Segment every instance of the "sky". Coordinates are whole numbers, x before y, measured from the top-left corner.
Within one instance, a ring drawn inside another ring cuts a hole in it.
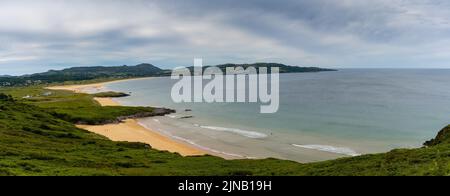
[[[332,68],[450,68],[450,1],[444,0],[247,0],[0,0],[0,75],[18,75],[76,66],[99,66],[132,65],[140,63],[150,63],[163,68],[192,65],[194,58],[203,58],[204,64],[271,62],[282,63],[297,66],[314,66]]]

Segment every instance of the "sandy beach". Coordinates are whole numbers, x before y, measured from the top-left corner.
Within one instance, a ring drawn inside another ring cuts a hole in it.
[[[87,125],[77,125],[77,127],[84,129],[97,134],[102,135],[114,141],[139,142],[149,144],[154,149],[176,153],[178,153],[183,156],[195,156],[208,154],[206,152],[181,142],[176,141],[157,132],[144,127],[139,124],[137,120],[133,119],[128,119],[121,123],[117,124],[111,124],[95,126]],[[116,81],[111,82],[106,82],[93,84],[79,85],[55,86],[46,88],[53,90],[66,90],[78,93],[86,93],[86,89],[91,89],[93,88],[101,92],[105,85]],[[110,98],[94,98],[101,106],[119,106],[120,104]]]
[[[189,156],[202,155],[207,154],[192,147],[186,145],[175,141],[156,132],[147,129],[140,125],[135,119],[129,119],[124,122],[119,124],[111,124],[98,126],[82,125],[77,125],[77,127],[93,132],[97,134],[102,135],[114,141],[118,141],[139,142],[148,144],[152,146],[152,148],[160,150],[179,153],[183,156]]]
[[[102,91],[103,90],[105,85],[119,82],[124,81],[137,80],[150,79],[148,78],[133,78],[131,79],[123,79],[111,81],[95,83],[91,84],[69,85],[57,86],[46,87],[47,89],[54,90],[65,90],[72,91],[78,93],[87,93],[87,89],[94,89],[98,91]]]
[[[94,98],[94,100],[96,100],[100,105],[105,106],[120,106],[120,104],[112,99],[110,98]]]
[[[47,87],[47,89],[54,90],[65,90],[72,91],[76,93],[84,93],[87,88],[93,88],[100,91],[101,90],[102,90],[104,85],[109,83],[110,82],[106,82],[102,83],[89,84],[81,85],[73,85],[57,86]]]

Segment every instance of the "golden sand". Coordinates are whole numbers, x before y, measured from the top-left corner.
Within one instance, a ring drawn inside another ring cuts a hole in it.
[[[120,104],[112,99],[110,98],[94,98],[94,100],[98,102],[101,106],[120,106]]]
[[[137,80],[150,79],[148,78],[134,78],[130,79],[126,79],[110,81],[91,84],[70,85],[56,86],[46,87],[47,89],[54,90],[65,90],[72,91],[78,93],[86,93],[86,89],[91,89],[93,88],[99,91],[100,91],[105,88],[104,87],[105,85],[118,82],[125,81]]]
[[[84,93],[86,89],[90,88],[94,88],[98,90],[101,90],[106,83],[107,85],[107,82],[103,83],[90,84],[80,85],[73,85],[61,86],[57,86],[47,87],[47,89],[54,90],[65,90],[72,91],[76,93]]]
[[[139,124],[135,119],[129,119],[124,122],[117,124],[112,124],[96,126],[84,125],[77,125],[77,127],[93,132],[97,134],[105,136],[113,141],[117,141],[138,142],[145,143],[151,145],[154,149],[178,153],[184,156],[206,155],[205,153],[193,147],[188,146],[182,143],[177,142],[156,132],[148,130]]]
[[[102,135],[114,141],[139,142],[149,144],[153,148],[158,150],[167,151],[180,154],[184,156],[191,156],[204,155],[208,153],[184,143],[176,141],[157,132],[141,126],[135,119],[129,119],[121,123],[94,126],[88,125],[77,125],[77,127],[84,129],[97,134]],[[78,93],[85,93],[87,88],[94,88],[98,90],[102,90],[104,85],[112,82],[105,82],[103,83],[81,85],[77,85],[59,86],[49,87],[46,89],[55,90],[66,90]],[[119,106],[120,104],[110,98],[94,98],[101,106]]]

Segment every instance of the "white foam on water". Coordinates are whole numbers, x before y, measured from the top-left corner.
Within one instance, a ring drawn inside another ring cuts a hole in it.
[[[193,141],[179,136],[174,135],[170,133],[159,128],[157,128],[157,131],[169,137],[189,144],[198,148],[199,149],[217,154],[221,154],[230,157],[234,157],[240,159],[258,159],[255,157],[249,157],[237,154],[231,153],[226,152],[217,150],[200,145]],[[150,128],[144,123],[139,122],[138,124],[150,130],[153,130]]]
[[[208,126],[194,125],[201,128],[218,131],[235,133],[236,134],[250,138],[255,139],[259,139],[268,137],[268,135],[258,132],[251,131],[238,129],[234,128],[219,127],[213,126]]]
[[[353,150],[349,148],[343,147],[337,147],[325,145],[304,145],[292,144],[293,146],[302,148],[316,150],[321,151],[334,153],[338,154],[342,154],[352,156],[359,156],[362,154],[359,154]]]
[[[174,119],[178,117],[175,115],[165,115],[168,117]]]

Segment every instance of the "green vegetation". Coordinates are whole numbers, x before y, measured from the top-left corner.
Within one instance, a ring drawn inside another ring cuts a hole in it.
[[[258,162],[238,161],[228,162],[223,159],[209,156],[184,158],[176,154],[154,150],[144,144],[110,141],[105,138],[77,128],[73,124],[54,116],[49,108],[66,107],[75,100],[81,101],[78,105],[89,104],[86,95],[78,95],[62,91],[55,91],[53,95],[45,100],[24,100],[14,101],[11,96],[0,95],[0,175],[7,175],[224,175],[247,174],[265,174],[270,175],[272,171],[281,175],[285,170],[286,165],[298,166],[297,163],[287,161],[269,160]],[[10,89],[11,94],[22,95],[25,89]],[[241,169],[244,164],[248,164],[249,169]],[[205,169],[209,165],[214,167]],[[274,171],[270,168],[279,168]]]
[[[229,68],[234,68],[241,67],[245,69],[249,68],[250,67],[256,68],[257,73],[259,73],[259,68],[267,68],[267,70],[270,74],[271,68],[276,67],[280,68],[279,69],[279,73],[300,73],[315,72],[332,71],[336,71],[338,70],[320,68],[316,67],[306,67],[290,66],[282,64],[274,63],[256,63],[252,64],[227,64],[212,66],[206,66],[202,67],[203,71],[210,67],[217,67],[224,73],[226,73],[226,69]],[[194,67],[190,66],[192,67],[188,67],[191,73],[194,73]]]
[[[92,98],[97,95],[82,94],[78,94],[67,91],[55,91],[47,90],[41,87],[35,86],[37,87],[15,88],[4,88],[0,92],[5,92],[18,99],[25,97],[21,102],[31,105],[34,105],[46,110],[50,114],[58,118],[72,123],[81,124],[95,125],[111,123],[116,123],[126,118],[141,117],[145,117],[169,113],[174,111],[161,109],[155,110],[155,108],[149,107],[128,107],[124,106],[110,107],[102,107]]]
[[[93,95],[94,97],[105,98],[115,98],[124,97],[131,96],[128,94],[120,92],[115,92],[109,91],[107,92],[102,92],[94,94]]]
[[[234,67],[232,68],[238,67],[242,67],[245,69],[249,67],[253,67],[258,69],[262,67],[264,67],[268,68],[268,72],[270,72],[270,68],[274,67],[278,67],[280,69],[280,73],[297,73],[314,72],[333,71],[337,71],[332,69],[327,69],[315,67],[306,67],[290,66],[282,64],[274,63],[255,63],[253,64],[229,64],[217,65],[221,70],[225,72],[227,67]]]
[[[100,66],[94,67],[76,67],[60,70],[51,70],[47,72],[14,77],[15,76],[0,76],[0,87],[25,86],[29,86],[58,83],[67,84],[75,84],[79,83],[107,81],[120,79],[144,77],[152,77],[171,76],[171,70],[164,70],[150,64],[140,64],[135,66],[128,66],[124,65],[122,66],[104,67]],[[318,72],[323,71],[335,71],[335,70],[312,67],[301,67],[272,63],[256,63],[254,64],[231,64],[217,65],[223,72],[228,67],[234,67],[241,66],[245,68],[252,66],[256,68],[263,67],[271,68],[272,67],[280,67],[280,73]],[[190,69],[194,69],[191,66]]]
[[[73,82],[91,80],[103,80],[120,79],[141,77],[160,76],[164,74],[164,70],[161,69],[150,64],[141,64],[134,66],[122,66],[104,67],[100,66],[94,67],[75,67],[62,70],[51,70],[47,72],[28,75],[16,77],[6,76],[8,77],[0,77],[0,86],[27,86],[43,84],[56,83]]]
[[[441,144],[450,143],[450,126],[449,126],[440,131],[436,137],[436,138],[433,139],[424,143],[424,145],[430,147],[435,146]]]
[[[416,149],[399,149],[386,153],[362,156],[308,164],[301,164],[294,162],[274,159],[254,160],[226,160],[216,157],[209,156],[193,157],[182,157],[176,154],[154,150],[148,145],[136,143],[118,142],[113,142],[103,137],[75,127],[72,122],[77,118],[83,118],[114,119],[134,112],[153,111],[152,108],[138,108],[134,111],[128,107],[101,107],[92,99],[92,95],[79,94],[63,91],[50,91],[37,86],[26,88],[1,88],[0,92],[8,95],[0,94],[0,175],[359,175],[450,175],[450,126],[443,129],[439,134],[437,138],[427,143],[427,147]],[[67,118],[55,114],[64,114],[71,117]],[[22,98],[28,95],[31,97]]]

